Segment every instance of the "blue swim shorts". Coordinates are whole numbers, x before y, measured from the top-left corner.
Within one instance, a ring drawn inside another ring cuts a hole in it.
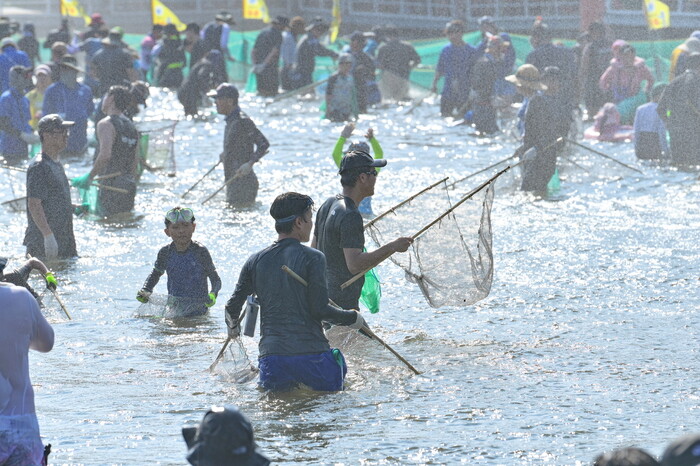
[[[347,367],[342,353],[336,348],[322,353],[309,355],[295,355],[291,356],[275,355],[267,356],[259,359],[259,385],[268,390],[288,390],[303,384],[317,391],[341,391],[343,387],[343,382],[347,372]]]

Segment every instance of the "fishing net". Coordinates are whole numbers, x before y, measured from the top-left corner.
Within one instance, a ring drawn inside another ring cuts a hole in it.
[[[2,202],[2,206],[13,212],[26,212],[25,181],[26,176],[25,174],[26,170],[13,167],[4,166],[0,165],[0,177],[5,178],[4,185],[9,186],[11,194],[11,198]]]
[[[140,161],[138,172],[140,176],[144,169],[151,171],[164,170],[171,174],[176,173],[176,167],[174,150],[175,132],[178,121],[174,121],[166,126],[155,128],[146,128],[140,127],[139,153]]]
[[[241,336],[231,340],[221,360],[216,367],[217,371],[227,378],[237,383],[245,383],[254,380],[257,376],[259,371],[251,362],[244,345]]]
[[[203,301],[191,298],[179,297],[166,295],[152,294],[147,303],[142,303],[137,310],[137,315],[143,317],[176,318],[200,316],[206,314],[208,310]]]
[[[471,305],[489,295],[493,274],[492,233],[490,215],[494,194],[494,180],[465,196],[452,205],[447,189],[446,182],[442,181],[427,189],[366,225],[370,235],[377,244],[382,245],[400,236],[406,236],[408,227],[425,222],[427,229],[417,236],[407,252],[392,255],[390,259],[404,270],[409,280],[417,284],[431,307]],[[429,223],[425,220],[436,219]]]

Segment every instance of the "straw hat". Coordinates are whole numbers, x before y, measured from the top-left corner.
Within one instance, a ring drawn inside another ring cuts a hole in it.
[[[505,76],[505,80],[514,84],[534,90],[545,90],[548,88],[540,82],[540,74],[537,68],[530,64],[524,64],[519,67],[514,75]]]

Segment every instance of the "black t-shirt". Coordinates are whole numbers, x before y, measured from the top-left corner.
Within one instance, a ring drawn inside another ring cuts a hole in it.
[[[274,27],[268,27],[259,34],[252,50],[252,56],[253,62],[257,64],[262,63],[270,52],[275,48],[280,49],[282,41],[282,35],[280,31]]]
[[[394,74],[401,78],[408,79],[411,69],[411,64],[415,65],[421,62],[420,57],[414,47],[408,43],[397,40],[393,40],[379,46],[377,53],[377,63],[380,69],[385,70]]]
[[[303,245],[295,238],[286,238],[251,256],[242,268],[235,291],[226,305],[226,312],[236,321],[248,295],[256,294],[260,307],[260,327],[259,358],[274,355],[283,355],[287,356],[322,353],[331,349],[322,329],[322,321],[340,325],[349,325],[355,322],[355,313],[335,308],[328,304],[328,296],[325,273],[326,265],[324,256],[318,251]],[[306,287],[282,270],[282,266],[286,266],[299,275],[308,283]]]
[[[114,46],[105,46],[102,50],[98,51],[94,56],[92,60],[92,65],[99,81],[100,85],[100,93],[103,94],[107,92],[112,85],[122,85],[129,82],[128,70],[133,68],[133,60],[130,54],[120,47]]]
[[[27,197],[40,199],[48,223],[54,235],[58,245],[58,257],[65,258],[77,255],[72,220],[73,210],[68,179],[61,164],[42,154],[29,167],[27,173]],[[24,244],[33,249],[38,246],[39,251],[43,251],[43,236],[33,219],[29,209],[27,209],[28,226],[25,235]]]
[[[340,306],[345,309],[358,309],[359,299],[364,281],[364,277],[358,280],[343,290],[339,286],[354,276],[348,269],[343,250],[344,248],[353,249],[363,249],[365,244],[363,219],[353,200],[340,194],[326,200],[319,210],[316,220],[314,234],[316,238],[317,248],[326,255],[329,297]]]

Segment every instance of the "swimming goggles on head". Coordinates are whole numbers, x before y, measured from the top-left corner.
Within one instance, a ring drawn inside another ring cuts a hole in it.
[[[193,210],[189,208],[183,208],[177,207],[168,211],[165,216],[166,220],[172,223],[177,223],[178,221],[187,222],[192,222],[194,215]]]
[[[302,217],[306,211],[310,208],[313,208],[314,203],[313,200],[309,199],[306,204],[304,208],[300,213],[296,214],[280,219],[276,220],[276,224],[280,224],[290,222],[294,220],[299,217]]]

